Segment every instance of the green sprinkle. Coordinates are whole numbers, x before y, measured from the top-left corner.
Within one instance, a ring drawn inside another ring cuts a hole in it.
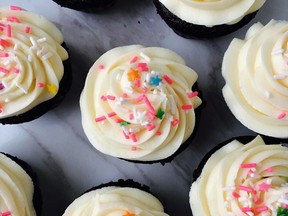
[[[277,216],[288,216],[288,209],[281,207],[280,207],[277,212]]]
[[[163,111],[160,107],[157,111],[156,117],[162,120],[163,118],[164,112],[165,114],[164,109]]]
[[[120,126],[126,126],[132,123],[125,121],[121,122],[120,121]]]

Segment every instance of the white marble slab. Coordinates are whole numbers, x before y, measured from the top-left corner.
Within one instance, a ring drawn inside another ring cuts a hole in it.
[[[212,147],[218,143],[235,136],[254,134],[239,123],[232,115],[224,103],[221,93],[223,82],[220,69],[223,55],[231,40],[235,37],[243,38],[245,32],[253,23],[259,21],[265,24],[272,19],[283,19],[288,20],[288,0],[268,0],[252,22],[240,30],[227,36],[212,40],[189,40],[176,35],[162,20],[158,15],[151,0],[134,1],[130,0],[118,0],[114,7],[101,13],[86,13],[60,7],[50,0],[1,0],[0,5],[17,5],[32,11],[38,12],[57,24],[63,33],[71,55],[74,79],[71,90],[61,105],[38,119],[25,124],[0,126],[0,150],[15,155],[28,162],[38,174],[43,194],[43,216],[61,215],[70,202],[86,190],[95,185],[114,180],[131,178],[147,185],[162,201],[169,213],[174,216],[187,216],[191,215],[188,199],[192,173],[202,156]],[[104,52],[114,47],[129,44],[142,44],[148,46],[159,46],[169,48],[180,54],[186,61],[188,65],[198,72],[199,76],[198,84],[203,94],[203,99],[206,104],[202,111],[199,128],[192,144],[171,163],[163,166],[159,164],[148,165],[142,164],[135,164],[104,155],[93,149],[82,130],[79,106],[79,96],[82,89],[87,72],[97,58]]]

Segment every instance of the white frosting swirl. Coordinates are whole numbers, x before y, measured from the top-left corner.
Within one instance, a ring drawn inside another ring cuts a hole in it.
[[[145,47],[138,45],[128,46],[115,48],[102,55],[90,69],[80,100],[83,127],[87,136],[96,149],[106,154],[122,158],[145,161],[152,161],[166,158],[174,153],[191,134],[194,128],[195,122],[195,115],[194,110],[202,101],[191,92],[191,88],[197,79],[197,75],[193,70],[186,66],[184,60],[175,53],[167,49],[154,47]]]
[[[288,35],[288,21],[277,21],[273,20],[264,27],[259,23],[253,25],[248,31],[245,40],[234,39],[230,45],[224,56],[222,69],[222,73],[226,83],[223,89],[223,94],[227,104],[234,115],[240,122],[250,129],[259,133],[275,137],[284,138],[288,138],[288,120],[287,116],[288,112],[288,53],[287,45]]]
[[[258,215],[277,215],[277,211],[280,211],[287,207],[288,195],[288,148],[278,144],[270,145],[266,145],[260,136],[258,136],[248,144],[244,145],[236,140],[226,145],[214,153],[205,164],[200,177],[192,184],[190,192],[190,203],[192,210],[194,216],[227,215],[235,216]]]
[[[31,109],[41,103],[54,97],[58,90],[59,82],[62,78],[64,70],[62,61],[68,58],[67,51],[60,45],[64,42],[62,35],[55,25],[42,16],[23,10],[23,9],[11,6],[12,7],[0,7],[0,118],[4,118],[21,114]]]
[[[34,188],[33,183],[29,175],[16,163],[8,157],[0,153],[0,213],[4,213],[8,214],[9,213],[14,216],[36,216],[32,201],[33,199]]]
[[[265,2],[265,0],[210,0],[159,0],[166,8],[178,17],[187,22],[199,25],[211,26],[225,24],[233,24],[239,21],[245,16],[258,10]]]
[[[139,189],[126,187],[118,187],[110,186],[88,192],[83,195],[72,202],[65,211],[64,216],[130,216],[169,216],[165,213],[162,205],[158,199],[152,195]]]

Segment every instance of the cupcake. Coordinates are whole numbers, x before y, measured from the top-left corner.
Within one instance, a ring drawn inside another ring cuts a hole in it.
[[[35,216],[41,214],[41,204],[42,204],[40,191],[37,177],[30,166],[25,162],[21,160],[16,157],[6,154],[0,152],[0,173],[1,171],[0,180],[0,216],[7,216]]]
[[[163,206],[159,200],[153,195],[149,191],[148,187],[135,182],[131,180],[122,180],[101,185],[97,187],[93,188],[76,199],[72,202],[64,212],[63,216],[80,216],[78,215],[87,216],[114,215],[125,216],[146,216],[150,215],[159,216],[168,216],[168,214],[164,212]]]
[[[245,39],[234,39],[229,46],[224,56],[222,67],[222,74],[226,82],[223,91],[223,95],[226,102],[231,111],[238,120],[245,126],[251,130],[264,135],[279,138],[288,138],[288,63],[288,51],[287,47],[288,21],[280,21],[272,20],[265,26],[259,23],[254,24],[247,32]]]
[[[3,124],[15,124],[30,121],[39,117],[56,106],[62,101],[70,86],[72,73],[71,74],[70,63],[68,60],[68,54],[63,43],[63,36],[56,26],[40,15],[26,11],[16,6],[0,7],[0,122]]]
[[[228,34],[237,30],[245,25],[254,18],[259,9],[261,8],[265,1],[266,0],[241,0],[243,1],[235,0],[230,1],[208,0],[153,0],[158,13],[171,29],[179,35],[186,38],[199,38],[197,39],[212,38],[222,36]]]
[[[114,4],[115,0],[52,0],[55,2],[59,5],[63,7],[65,7],[77,10],[84,10],[91,9],[102,10],[112,6]]]
[[[288,211],[288,150],[287,146],[282,145],[277,142],[273,144],[265,144],[264,140],[259,136],[250,141],[246,145],[235,139],[219,146],[215,149],[201,162],[199,167],[194,174],[195,180],[192,184],[190,192],[190,205],[194,216],[227,215],[243,216],[248,215],[262,216],[275,215],[287,215]]]
[[[105,154],[124,159],[133,161],[144,162],[166,161],[172,157],[190,136],[194,129],[196,116],[194,111],[201,103],[201,99],[197,96],[198,92],[190,90],[197,80],[197,75],[195,71],[185,65],[184,61],[179,55],[168,49],[156,47],[144,47],[140,45],[131,45],[129,46],[117,47],[103,54],[94,64],[91,68],[87,76],[84,88],[80,98],[80,104],[83,128],[90,142],[96,149]]]

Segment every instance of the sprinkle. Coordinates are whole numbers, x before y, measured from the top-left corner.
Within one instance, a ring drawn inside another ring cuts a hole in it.
[[[115,100],[116,98],[116,97],[111,95],[107,95],[107,99],[111,100]]]
[[[143,98],[144,102],[149,110],[150,112],[155,113],[155,110],[151,104],[149,100],[146,96],[147,95],[143,95]]]
[[[236,189],[236,187],[234,186],[226,186],[228,187],[224,187],[223,186],[222,191],[232,191]]]
[[[103,65],[99,65],[98,68],[100,70],[102,70],[106,67]]]
[[[269,188],[270,190],[271,185],[264,182],[260,184],[259,187],[259,191],[263,191],[268,192]]]
[[[256,168],[257,167],[257,163],[242,163],[240,166],[240,168]]]
[[[0,38],[0,44],[4,47],[9,47],[10,45],[10,43],[6,40]]]
[[[13,66],[12,71],[17,74],[20,73],[20,70],[14,67]]]
[[[49,92],[50,92],[56,95],[57,91],[57,87],[56,86],[52,84],[48,84],[47,87]]]
[[[37,87],[41,88],[45,87],[45,83],[37,83]]]
[[[259,197],[253,197],[253,201],[255,204],[259,204],[263,202],[262,201]]]
[[[3,113],[4,109],[3,107],[5,106],[1,103],[0,104],[0,113]]]
[[[272,77],[276,80],[282,80],[286,78],[286,75],[282,74],[276,74]]]
[[[172,85],[173,82],[171,78],[167,75],[163,75],[163,79],[170,85]]]
[[[243,207],[242,209],[241,207],[241,211],[245,213],[254,211],[252,209],[252,208],[247,207]]]
[[[156,85],[157,87],[162,80],[161,77],[160,79],[158,75],[155,76],[151,78],[150,79],[150,84],[152,85]]]
[[[156,135],[160,136],[162,134],[161,131],[158,131],[157,130]]]
[[[181,109],[182,107],[182,110],[188,110],[193,109],[193,105],[187,104],[189,105],[182,105]]]
[[[136,146],[132,146],[131,149],[131,151],[136,151],[137,149],[137,147]]]
[[[0,72],[7,74],[9,74],[9,70],[6,69],[2,67],[0,67]]]
[[[171,122],[173,127],[177,125],[179,122],[179,121],[180,120],[176,119]]]
[[[21,23],[19,19],[16,17],[8,17],[6,18],[7,20],[8,21],[10,22]]]
[[[277,201],[282,204],[288,205],[288,200],[283,198],[281,198]]]
[[[236,192],[234,191],[231,193],[233,194],[231,195],[237,199],[241,196]]]
[[[6,31],[7,37],[12,37],[12,34],[11,25],[7,24],[6,28],[7,32]]]
[[[286,117],[286,113],[285,112],[283,112],[281,113],[276,117],[280,120]]]
[[[154,113],[149,112],[148,111],[147,116],[151,121],[155,120],[156,117]]]
[[[136,78],[140,79],[141,78],[138,71],[133,69],[134,68],[130,68],[129,72],[127,74],[128,79],[130,82],[134,82]]]
[[[150,57],[149,57],[145,54],[142,52],[141,51],[140,55],[142,58],[148,62],[151,61]]]
[[[198,94],[198,91],[194,91],[196,92],[187,92],[187,94],[188,98],[192,98],[198,96],[199,92]]]
[[[240,185],[238,187],[239,191],[240,190],[248,192],[255,194],[257,192],[252,188],[246,186]]]
[[[20,83],[16,83],[16,86],[25,94],[29,93],[27,91]]]
[[[123,93],[122,97],[124,98],[128,98],[128,94],[127,93]]]
[[[17,6],[11,5],[10,8],[10,10],[24,10],[22,8]]]
[[[114,112],[109,113],[107,114],[109,118],[110,118],[116,115],[116,113]]]
[[[125,121],[122,120],[120,123],[120,126],[126,126],[132,123]]]
[[[103,116],[95,118],[95,122],[98,122],[106,120],[106,118],[103,114]]]
[[[25,26],[24,30],[25,32],[25,33],[29,34],[31,29],[30,26]]]
[[[0,90],[3,90],[5,87],[2,82],[1,84],[0,82]]]
[[[130,62],[130,64],[133,64],[134,63],[138,60],[138,56],[134,56]]]
[[[272,171],[273,173],[273,169],[274,168],[270,167],[266,169],[266,171],[271,173]]]
[[[135,133],[131,132],[133,133],[130,133],[130,136],[133,142],[137,142],[137,138]]]
[[[148,124],[145,126],[148,131],[149,131],[153,130],[156,126],[153,124]]]
[[[9,54],[7,53],[0,53],[0,57],[3,58],[9,57]]]
[[[256,206],[255,211],[258,212],[268,211],[270,209],[266,206],[259,206],[261,207],[257,207]]]
[[[135,214],[128,211],[126,211],[121,215],[124,216],[137,216]]]
[[[131,112],[129,115],[129,120],[133,120],[134,118],[134,116]]]
[[[267,99],[271,98],[271,93],[269,91],[265,91],[264,94]]]
[[[46,41],[48,39],[45,37],[41,37],[43,38],[39,38],[37,41],[37,43],[42,43]]]
[[[288,213],[288,209],[286,208],[279,208],[277,212],[277,216],[279,215],[280,216],[286,216]]]
[[[2,216],[10,216],[12,214],[11,211],[5,211],[7,212],[0,213],[1,215]]]
[[[13,51],[17,51],[19,47],[19,44],[15,43],[17,44],[15,44],[13,49],[15,50]]]
[[[140,87],[141,83],[140,79],[136,78],[134,82],[134,86],[138,88]]]
[[[163,118],[164,112],[165,114],[164,109],[163,111],[160,107],[157,111],[156,116],[157,118],[162,120]]]
[[[124,136],[126,139],[130,139],[130,138],[124,130],[122,130],[122,132]]]
[[[104,101],[108,100],[107,99],[107,96],[106,98],[103,94],[100,99]]]
[[[247,202],[248,200],[248,198],[246,197],[241,197],[241,195],[238,199],[239,202]]]
[[[147,68],[147,63],[138,63],[137,67],[138,67],[141,72],[145,72],[149,71],[148,66]]]
[[[147,93],[147,88],[146,87],[142,87],[141,90],[142,93]]]
[[[131,127],[130,129],[129,127],[129,132],[139,132],[140,130],[140,128],[138,127]]]
[[[49,52],[44,55],[42,57],[43,60],[46,60],[54,55],[53,54],[52,52]]]
[[[32,62],[33,58],[31,54],[29,54],[28,57],[28,61],[31,62]]]

